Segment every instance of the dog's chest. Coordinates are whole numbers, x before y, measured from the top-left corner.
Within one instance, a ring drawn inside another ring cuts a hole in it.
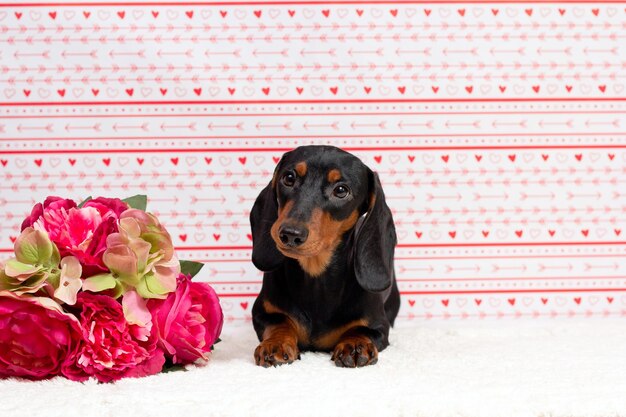
[[[363,312],[359,310],[360,298],[357,293],[352,293],[345,288],[334,288],[330,290],[327,286],[317,282],[304,285],[298,285],[290,297],[291,309],[299,330],[302,347],[309,349],[322,350],[330,350],[336,345],[343,334],[350,329],[357,326],[367,326]]]

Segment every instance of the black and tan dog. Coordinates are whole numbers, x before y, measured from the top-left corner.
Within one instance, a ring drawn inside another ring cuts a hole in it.
[[[396,235],[391,213],[386,203],[378,176],[356,157],[335,147],[325,146],[305,146],[286,153],[280,161],[268,186],[262,190],[251,211],[253,246],[252,260],[255,266],[265,272],[262,288],[252,310],[254,328],[261,342],[254,352],[256,364],[263,366],[281,365],[299,359],[301,350],[333,351],[332,359],[338,367],[358,367],[377,363],[379,352],[389,345],[388,334],[399,309],[400,297],[395,278],[393,263]]]

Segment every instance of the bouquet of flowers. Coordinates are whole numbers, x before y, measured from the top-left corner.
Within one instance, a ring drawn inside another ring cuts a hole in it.
[[[79,382],[93,377],[102,383],[126,377],[137,377],[155,374],[170,366],[206,362],[222,328],[223,316],[217,295],[208,284],[192,282],[190,278],[200,270],[203,264],[178,260],[170,236],[155,216],[146,212],[146,196],[136,196],[125,200],[106,198],[88,199],[77,205],[73,200],[49,196],[43,204],[37,204],[21,226],[22,231],[14,245],[15,257],[0,265],[0,377],[21,377],[31,379],[42,379],[60,375]]]

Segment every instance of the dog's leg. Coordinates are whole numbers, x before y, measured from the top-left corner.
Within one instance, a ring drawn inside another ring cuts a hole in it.
[[[263,332],[263,340],[255,350],[254,355],[255,361],[257,365],[265,367],[281,365],[286,363],[289,364],[300,357],[298,346],[298,339],[296,327],[288,317],[284,316],[284,320],[280,323],[268,325]]]
[[[378,350],[370,335],[372,330],[364,327],[356,327],[349,330],[343,334],[334,349],[331,359],[339,367],[360,367],[377,364],[378,359]]]

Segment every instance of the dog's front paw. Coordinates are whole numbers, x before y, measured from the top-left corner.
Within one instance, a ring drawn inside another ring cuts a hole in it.
[[[378,352],[376,346],[372,343],[370,339],[364,336],[353,336],[343,339],[337,344],[331,357],[337,367],[361,367],[377,363],[378,357]]]
[[[267,367],[285,364],[290,364],[295,360],[300,358],[300,354],[297,345],[291,342],[287,341],[272,339],[268,339],[261,342],[254,352],[255,363],[260,366]]]

